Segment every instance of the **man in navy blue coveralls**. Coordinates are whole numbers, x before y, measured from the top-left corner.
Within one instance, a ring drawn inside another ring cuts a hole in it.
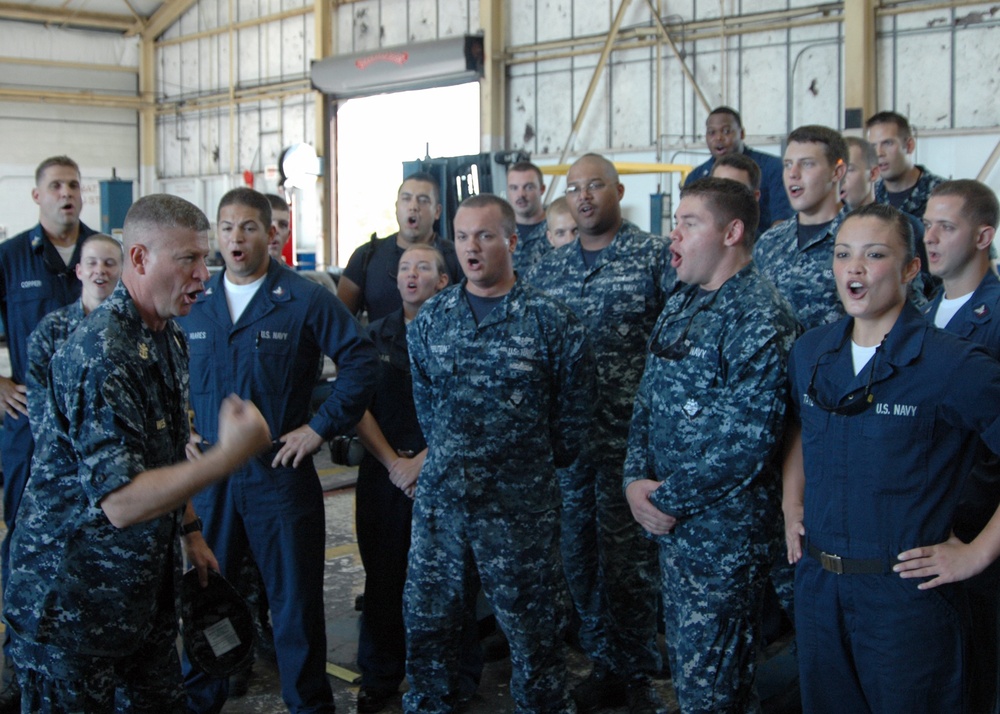
[[[77,242],[95,232],[80,221],[82,203],[79,166],[68,156],[46,158],[36,169],[32,198],[39,207],[39,224],[0,245],[0,310],[8,339],[11,367],[11,377],[0,377],[0,397],[5,415],[0,444],[3,472],[3,503],[7,534],[0,549],[0,577],[4,590],[9,580],[9,547],[16,525],[16,514],[28,475],[34,446],[28,420],[25,380],[27,368],[27,341],[32,330],[45,315],[78,299],[82,290],[74,270],[79,258]],[[0,710],[10,705],[16,712],[16,695],[6,689],[0,697]],[[3,650],[9,656],[6,636]]]
[[[993,191],[980,181],[965,179],[941,183],[932,190],[923,217],[930,272],[943,281],[943,286],[932,302],[922,308],[925,317],[938,327],[981,345],[996,359],[1000,359],[1000,281],[993,266],[991,252],[1000,215],[1000,205]],[[973,626],[970,630],[970,643],[975,655],[969,662],[970,710],[994,712],[999,672],[997,639],[1000,566],[995,563],[982,573],[961,583],[968,596]],[[958,503],[953,530],[962,541],[969,542],[981,532],[1000,503],[1000,459],[982,448],[980,455],[970,474]]]
[[[789,202],[782,179],[782,160],[778,157],[752,149],[744,143],[745,133],[739,113],[730,107],[720,106],[713,110],[706,119],[706,143],[712,154],[711,158],[694,169],[685,182],[685,186],[710,175],[717,159],[726,154],[742,154],[753,160],[761,169],[761,177],[759,202],[760,210],[760,222],[759,233],[763,233],[773,225],[792,217],[795,213]]]
[[[195,430],[206,445],[216,441],[218,404],[231,392],[256,403],[271,429],[272,449],[195,497],[195,506],[204,523],[204,535],[226,577],[235,577],[248,549],[260,570],[270,606],[283,700],[292,712],[334,712],[333,697],[325,674],[326,642],[323,597],[325,519],[321,488],[311,456],[325,440],[354,426],[364,412],[374,388],[378,357],[373,345],[363,336],[359,325],[332,293],[268,258],[267,248],[271,227],[270,204],[262,194],[241,187],[225,194],[219,206],[219,243],[227,268],[207,283],[206,290],[181,324],[190,345],[191,404],[195,414]],[[191,709],[198,712],[218,712],[226,698],[227,680],[210,678],[185,666],[185,680]],[[338,365],[338,375],[331,393],[313,417],[308,412],[318,364],[324,353]]]

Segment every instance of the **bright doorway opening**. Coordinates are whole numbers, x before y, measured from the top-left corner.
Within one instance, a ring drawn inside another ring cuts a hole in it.
[[[348,100],[337,109],[338,241],[338,264],[343,267],[357,247],[367,241],[374,231],[382,238],[398,231],[394,206],[397,190],[402,180],[402,162],[421,159],[476,154],[480,152],[480,88],[478,82],[461,85],[381,95]]]

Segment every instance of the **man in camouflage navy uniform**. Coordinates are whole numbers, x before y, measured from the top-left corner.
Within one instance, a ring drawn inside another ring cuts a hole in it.
[[[753,260],[759,271],[770,280],[791,306],[801,327],[805,330],[835,321],[843,315],[843,308],[837,292],[832,270],[833,248],[836,232],[849,211],[840,201],[840,186],[847,169],[849,150],[840,133],[826,126],[806,125],[796,129],[789,135],[784,157],[783,185],[797,214],[762,234],[753,246]],[[774,589],[789,620],[794,621],[794,568],[789,565],[779,540],[771,577]]]
[[[707,178],[683,188],[670,248],[679,281],[687,284],[672,294],[650,337],[646,366],[635,404],[624,477],[626,496],[636,521],[659,543],[662,592],[672,677],[680,708],[687,714],[741,714],[761,711],[754,684],[764,586],[780,521],[780,478],[777,467],[787,395],[786,359],[796,334],[795,320],[788,305],[754,266],[750,256],[760,209],[750,189],[730,180]]]
[[[872,116],[866,122],[867,137],[878,157],[879,178],[875,183],[875,202],[888,204],[919,219],[923,217],[932,189],[945,180],[941,177],[933,174],[923,166],[913,162],[916,140],[907,118],[892,111],[883,111]]]
[[[839,196],[840,183],[846,171],[848,156],[847,144],[837,131],[824,126],[808,125],[797,128],[789,135],[784,158],[784,185],[796,215],[765,232],[756,242],[753,258],[760,271],[768,278],[791,305],[800,324],[806,329],[833,322],[844,314],[837,294],[832,272],[832,257],[835,234],[846,213]]]
[[[574,163],[567,176],[567,198],[578,227],[579,239],[549,254],[526,277],[533,286],[566,303],[586,326],[597,359],[601,411],[595,415],[588,456],[578,461],[563,475],[563,553],[568,582],[581,622],[580,641],[595,666],[589,678],[574,693],[579,711],[589,712],[620,704],[627,696],[633,712],[649,711],[660,705],[648,674],[661,668],[656,641],[656,551],[632,519],[621,490],[621,478],[633,401],[642,374],[645,343],[675,279],[666,241],[642,231],[622,217],[620,202],[625,190],[612,163],[600,155],[588,154]]]
[[[456,247],[466,279],[428,301],[408,329],[415,406],[429,449],[417,483],[404,607],[407,633],[407,673],[411,687],[404,697],[404,711],[425,714],[452,712],[458,707],[458,676],[462,615],[479,581],[511,646],[511,692],[517,712],[553,713],[574,711],[568,694],[562,637],[566,601],[558,548],[560,493],[554,470],[574,461],[586,440],[595,394],[595,367],[583,327],[567,308],[516,279],[511,258],[517,243],[514,210],[500,197],[483,194],[464,200],[454,219]]]
[[[547,223],[545,209],[542,204],[545,188],[543,176],[539,168],[530,162],[518,162],[510,167],[507,172],[507,198],[514,210],[517,218],[517,247],[513,258],[515,272],[522,276],[543,257],[553,249],[547,238]]]
[[[153,194],[135,202],[125,219],[124,233],[127,258],[122,281],[113,294],[78,327],[52,360],[46,402],[30,478],[21,506],[21,523],[12,543],[12,575],[4,617],[13,637],[24,712],[96,711],[185,712],[176,642],[175,594],[180,574],[180,536],[205,585],[208,567],[218,568],[200,533],[189,526],[197,521],[189,500],[194,493],[226,475],[270,441],[266,423],[253,405],[234,398],[222,406],[223,431],[218,444],[196,464],[183,460],[189,433],[187,352],[183,335],[171,318],[188,313],[207,277],[208,221],[198,208],[177,197]]]

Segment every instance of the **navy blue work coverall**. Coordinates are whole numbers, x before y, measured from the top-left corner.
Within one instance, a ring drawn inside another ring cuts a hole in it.
[[[297,467],[271,467],[281,436],[305,424],[325,439],[353,428],[365,410],[374,388],[378,356],[359,325],[333,293],[271,260],[265,280],[234,326],[230,317],[221,273],[211,279],[189,315],[179,320],[190,346],[191,400],[195,429],[209,445],[218,441],[218,411],[222,401],[230,392],[255,403],[269,424],[274,447],[235,472],[230,478],[209,487],[194,497],[195,510],[204,522],[204,536],[226,577],[235,580],[248,548],[260,570],[270,606],[283,698],[291,712],[333,712],[332,694],[325,673],[326,644],[323,593],[325,518],[321,488],[312,458],[307,458]],[[226,697],[226,680],[211,679],[185,665],[185,679],[190,705],[197,711],[217,711]],[[331,394],[311,418],[310,399],[321,354],[329,355],[339,369]]]
[[[79,260],[79,242],[95,232],[81,222],[77,244],[68,267],[39,224],[34,227],[0,244],[0,312],[6,329],[11,365],[11,379],[18,384],[26,384],[28,337],[44,316],[77,300],[81,293],[81,286],[74,269]],[[5,592],[9,577],[9,548],[16,525],[17,512],[29,471],[34,445],[27,417],[21,415],[16,419],[6,416],[0,436],[0,456],[3,468],[3,503],[7,534],[0,548],[0,578]]]
[[[970,661],[970,706],[973,711],[994,711],[1000,677],[998,650],[998,621],[1000,613],[1000,564],[996,562],[980,574],[961,583],[968,595],[973,626],[970,631],[970,645],[975,655]],[[956,536],[968,543],[984,528],[1000,502],[1000,457],[981,447],[979,458],[973,468],[959,501],[954,526]],[[992,270],[986,274],[969,299],[951,318],[943,329],[982,346],[996,359],[1000,359],[1000,281]],[[943,288],[932,302],[920,309],[928,320],[933,323],[944,294]]]
[[[769,229],[774,223],[791,218],[795,213],[790,204],[783,183],[783,165],[782,158],[744,146],[742,153],[756,163],[761,171],[760,200],[759,198],[760,218],[757,234],[759,236]],[[698,179],[710,176],[716,160],[713,154],[707,161],[694,168],[683,185],[688,186]]]
[[[881,347],[858,375],[854,374],[850,344],[851,317],[807,332],[792,349],[789,368],[793,407],[801,422],[805,478],[804,524],[806,553],[796,568],[795,613],[803,709],[815,713],[867,712],[911,714],[965,711],[966,669],[963,592],[955,583],[918,591],[919,579],[904,579],[891,571],[898,554],[914,547],[935,545],[949,539],[962,486],[977,456],[979,437],[993,452],[1000,452],[1000,364],[976,345],[928,325],[917,309],[907,303]],[[850,393],[862,393],[871,377],[872,405],[859,415],[839,415],[822,408],[841,405]],[[843,568],[864,565],[875,572],[838,574],[824,567],[818,554],[839,555]]]

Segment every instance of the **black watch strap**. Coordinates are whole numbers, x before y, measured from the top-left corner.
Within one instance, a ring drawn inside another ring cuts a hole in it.
[[[185,536],[194,532],[198,532],[202,531],[203,526],[201,518],[196,518],[196,519],[188,523],[182,525],[181,530],[181,534]]]

